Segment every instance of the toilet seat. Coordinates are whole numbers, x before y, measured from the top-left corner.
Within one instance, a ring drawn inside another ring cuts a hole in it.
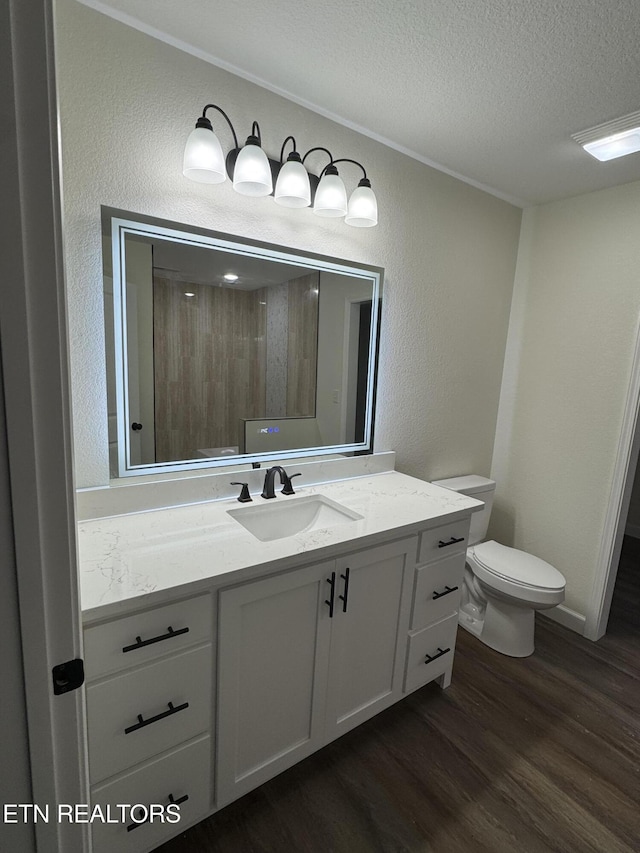
[[[546,590],[560,590],[565,588],[565,578],[556,568],[541,559],[530,554],[501,544],[492,540],[473,546],[474,557],[478,564],[489,573],[516,584],[528,587]]]
[[[533,606],[552,606],[559,603],[564,599],[565,579],[559,571],[541,559],[522,551],[504,546],[494,541],[489,541],[470,547],[467,552],[467,562],[478,580],[496,593],[501,593],[516,601]]]

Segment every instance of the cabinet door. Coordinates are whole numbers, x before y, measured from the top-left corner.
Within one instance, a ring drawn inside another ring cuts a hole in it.
[[[374,548],[337,560],[337,605],[332,623],[325,740],[329,741],[374,715],[400,698],[411,601],[411,582],[416,553],[417,539],[413,538]]]
[[[326,600],[330,599],[330,580],[336,564],[328,562],[252,582],[220,592],[219,650],[218,781],[218,806],[225,805],[318,749],[323,743],[323,710],[326,685],[331,620]]]

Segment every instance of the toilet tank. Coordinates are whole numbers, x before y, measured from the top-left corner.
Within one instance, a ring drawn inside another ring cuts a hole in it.
[[[484,508],[472,514],[469,541],[469,546],[485,540],[490,517],[496,482],[490,479],[475,475],[466,475],[431,482],[436,485],[467,495],[484,502]]]

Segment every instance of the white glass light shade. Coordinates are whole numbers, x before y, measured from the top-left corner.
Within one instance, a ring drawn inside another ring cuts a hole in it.
[[[293,208],[300,208],[309,206],[311,201],[310,183],[308,173],[300,161],[288,160],[281,168],[276,183],[274,198],[276,203],[283,206]]]
[[[260,146],[251,144],[246,144],[239,153],[235,165],[233,183],[234,190],[243,195],[257,197],[270,195],[273,188],[270,165],[266,154]]]
[[[185,147],[183,163],[183,172],[184,176],[198,182],[213,184],[224,182],[226,178],[224,156],[219,140],[213,131],[203,127],[196,127],[189,136]]]
[[[347,201],[346,190],[343,182],[339,175],[325,174],[321,179],[316,192],[314,203],[313,211],[316,215],[326,217],[343,217],[347,212]]]
[[[378,219],[377,201],[374,193],[370,187],[364,186],[358,186],[353,192],[350,197],[345,222],[349,225],[357,227],[372,227],[377,225]]]

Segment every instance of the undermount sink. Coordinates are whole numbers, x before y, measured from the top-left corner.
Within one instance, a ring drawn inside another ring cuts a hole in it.
[[[308,531],[322,529],[362,519],[361,515],[322,495],[310,495],[279,502],[273,500],[266,504],[227,510],[228,514],[247,529],[251,534],[261,541],[269,541],[284,538]]]

